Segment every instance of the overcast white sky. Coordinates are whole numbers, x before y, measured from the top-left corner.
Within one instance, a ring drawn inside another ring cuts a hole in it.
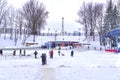
[[[54,21],[59,22],[61,22],[62,18],[63,17],[64,17],[64,21],[67,22],[76,22],[74,21],[78,19],[77,12],[79,10],[80,6],[81,5],[83,1],[87,1],[88,3],[88,1],[99,2],[104,2],[107,0],[39,0],[39,1],[44,3],[46,7],[46,8],[49,13],[48,23],[51,24],[50,22],[56,22]],[[8,2],[14,6],[14,7],[19,8],[27,1],[29,0],[8,0]],[[54,25],[52,24],[53,25],[48,25],[50,26]]]
[[[78,11],[80,6],[83,1],[90,1],[97,2],[95,1],[103,2],[106,0],[39,0],[39,1],[44,3],[46,7],[47,11],[49,11],[49,19],[52,20],[58,20],[62,18],[60,17],[64,17],[65,19],[65,20],[69,21],[70,20],[71,21],[77,19],[77,11]],[[18,8],[19,7],[20,7],[28,0],[8,0],[9,3]]]

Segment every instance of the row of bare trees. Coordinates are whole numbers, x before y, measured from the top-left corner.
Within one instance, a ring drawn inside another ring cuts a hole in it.
[[[103,19],[102,21],[103,17],[103,4],[99,3],[91,3],[93,2],[89,3],[85,3],[85,2],[81,5],[83,6],[79,9],[78,13],[79,19],[78,21],[79,23],[84,25],[84,29],[86,38],[90,37],[90,35],[93,39],[94,41],[95,39],[95,29],[97,29],[99,33],[100,37],[101,35],[101,30],[100,30],[102,26],[102,23]]]
[[[78,12],[78,16],[79,18],[77,22],[85,26],[83,27],[84,29],[86,39],[91,38],[92,38],[93,41],[95,41],[95,33],[98,32],[100,41],[100,45],[102,45],[102,35],[108,32],[113,29],[119,28],[120,26],[120,1],[118,0],[107,0],[107,3],[103,4],[104,3],[99,3],[87,2],[89,3],[84,2],[80,8]]]
[[[8,6],[7,1],[5,0],[0,0],[0,28],[2,31],[3,29],[5,34],[4,38],[6,38],[6,34],[9,28],[10,32],[10,39],[13,40],[14,40],[16,46],[18,38],[22,39],[21,38],[22,35],[23,39],[22,37],[23,41],[23,45],[24,43],[25,45],[26,37],[31,34],[34,35],[33,37],[33,41],[35,41],[35,34],[36,36],[39,33],[46,23],[46,20],[48,16],[48,10],[47,12],[44,4],[39,2],[36,0],[30,0],[23,5],[21,9],[17,9],[17,10],[12,7]],[[1,31],[0,33],[1,35]]]

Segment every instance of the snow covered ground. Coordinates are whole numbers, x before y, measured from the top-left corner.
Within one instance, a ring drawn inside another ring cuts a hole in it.
[[[26,50],[26,55],[28,56],[19,56],[19,51],[17,51],[17,55],[16,56],[12,56],[13,51],[8,50],[4,51],[3,52],[4,55],[0,55],[0,80],[119,80],[120,78],[120,54],[105,52],[103,48],[101,52],[99,49],[99,45],[98,44],[94,42],[94,45],[93,45],[90,46],[90,50],[87,49],[88,46],[84,46],[74,49],[74,57],[71,57],[70,54],[71,50],[61,50],[61,54],[62,53],[66,56],[59,56],[58,54],[58,50],[54,50],[54,58],[52,59],[49,58],[49,50],[40,50],[36,49],[38,52],[37,59],[34,58],[34,54],[32,53],[36,50]],[[1,47],[16,47],[14,46],[12,41],[11,43],[9,39],[5,40],[1,39],[0,46]],[[47,55],[47,65],[42,65],[41,58],[42,57],[40,57],[42,53],[46,53]],[[38,45],[41,41],[41,38],[37,38]],[[20,43],[22,42],[18,41],[19,43],[17,47],[21,47]],[[48,38],[43,37],[45,38],[44,41],[42,37],[42,40],[45,42]],[[48,40],[54,40],[54,37]],[[97,50],[93,50],[95,46]],[[77,40],[80,38],[78,37],[75,39]],[[92,44],[93,44],[93,42],[91,42]],[[23,55],[23,50],[22,53]],[[7,42],[4,42],[5,41]],[[2,44],[3,43],[5,44]]]
[[[38,50],[39,54],[37,59],[35,59],[33,54],[31,52],[31,56],[17,56],[19,55],[12,57],[14,56],[0,56],[0,80],[119,80],[120,78],[120,54],[110,53],[108,53],[103,51],[95,50],[97,51],[92,50],[82,51],[78,50],[74,50],[74,57],[71,57],[70,54],[70,50],[61,50],[62,53],[66,55],[64,56],[58,56],[58,50],[54,50],[54,58],[52,59],[49,58],[49,53],[48,55],[49,50]],[[47,55],[47,65],[42,65],[41,63],[41,59],[40,57],[41,53],[46,53]],[[26,52],[27,54],[32,51],[28,51],[30,52]],[[81,47],[80,49],[82,49]]]

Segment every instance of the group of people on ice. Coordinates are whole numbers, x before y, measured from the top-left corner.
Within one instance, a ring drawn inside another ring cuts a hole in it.
[[[46,58],[46,54],[44,53],[43,52],[41,57],[42,61],[42,65],[48,64],[47,63]],[[53,50],[50,50],[49,53],[51,59],[53,59],[54,54]],[[65,55],[61,53],[59,48],[58,53],[59,57],[60,55],[64,56]],[[74,51],[72,49],[71,51],[71,57],[75,56],[74,55]]]
[[[42,61],[42,65],[45,65],[47,62],[47,58],[46,53],[42,53],[41,57]],[[52,60],[54,56],[54,52],[52,48],[49,52],[49,55]],[[19,55],[22,56],[20,55],[25,56],[26,55],[26,51],[24,50],[22,55],[22,50],[20,48]],[[61,56],[65,56],[61,51],[60,47],[58,50],[58,55]],[[35,52],[33,53],[35,58],[37,58],[38,53],[35,49]],[[70,56],[73,57],[74,55],[74,51],[72,49],[71,52]],[[13,56],[16,56],[16,50],[13,51]],[[0,54],[3,55],[3,51],[1,50],[0,49]]]

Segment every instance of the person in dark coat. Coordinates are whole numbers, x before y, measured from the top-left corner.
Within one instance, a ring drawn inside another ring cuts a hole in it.
[[[42,61],[42,65],[48,64],[47,63],[46,58],[46,54],[44,53],[42,53],[41,57]]]
[[[13,51],[13,56],[17,55],[16,54],[16,50]]]
[[[60,57],[60,51],[59,49],[58,54]]]
[[[74,51],[72,49],[71,53],[71,57],[75,56],[74,55]]]
[[[26,54],[26,51],[24,49],[24,55],[23,56],[27,55]]]
[[[0,49],[0,54],[3,55],[3,51],[1,50]]]
[[[22,50],[20,48],[20,57],[22,54]]]
[[[38,52],[36,51],[34,53],[36,59],[37,57]]]

